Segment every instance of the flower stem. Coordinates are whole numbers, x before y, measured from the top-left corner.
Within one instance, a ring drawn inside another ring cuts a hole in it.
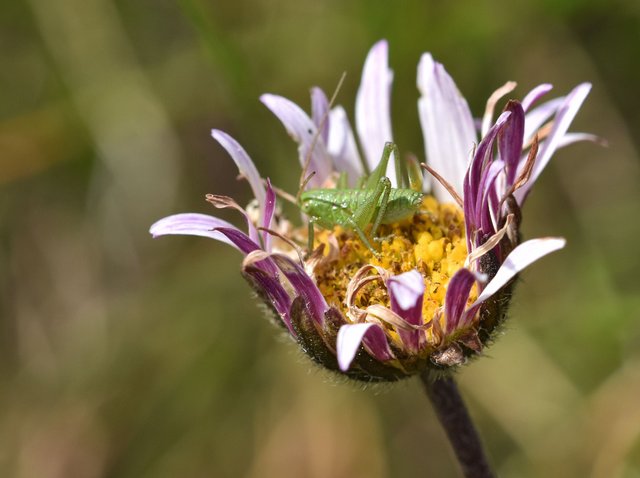
[[[489,464],[480,439],[453,378],[449,377],[443,377],[435,380],[426,373],[422,373],[421,378],[426,392],[445,431],[464,474],[465,478],[494,478],[495,474]]]

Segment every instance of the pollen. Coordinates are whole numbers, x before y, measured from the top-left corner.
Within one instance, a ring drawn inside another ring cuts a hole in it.
[[[464,264],[467,254],[463,213],[456,204],[440,203],[433,197],[426,195],[420,208],[413,217],[399,223],[380,226],[377,237],[371,240],[379,252],[376,256],[364,245],[355,232],[341,227],[316,232],[316,246],[324,245],[324,260],[319,261],[313,272],[317,285],[329,304],[338,308],[346,315],[346,293],[349,282],[361,267],[368,264],[382,268],[394,275],[416,269],[422,274],[425,284],[425,292],[423,304],[423,319],[425,324],[435,317],[440,317],[440,325],[444,327],[443,311],[446,292],[449,280]],[[363,309],[375,303],[390,308],[390,300],[385,287],[378,281],[373,281],[358,292],[356,306]],[[475,300],[473,293],[469,300]]]

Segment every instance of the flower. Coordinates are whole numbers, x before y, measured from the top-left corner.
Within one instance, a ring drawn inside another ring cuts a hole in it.
[[[595,139],[592,135],[566,132],[591,88],[586,82],[577,86],[566,96],[537,104],[553,88],[548,83],[536,87],[520,101],[508,100],[503,112],[493,121],[495,104],[516,87],[509,81],[488,99],[486,111],[478,127],[455,84],[442,65],[425,52],[418,65],[419,115],[425,140],[428,175],[416,210],[409,209],[408,219],[389,224],[382,220],[376,235],[379,251],[366,244],[365,232],[351,219],[356,215],[343,204],[328,202],[347,216],[317,218],[336,225],[326,230],[317,229],[310,240],[306,225],[295,227],[278,212],[276,193],[297,201],[262,179],[246,151],[228,134],[214,129],[212,135],[229,154],[252,189],[255,199],[245,210],[227,196],[206,195],[215,208],[235,208],[245,216],[246,232],[216,217],[196,213],[171,215],[153,224],[149,232],[155,237],[167,234],[199,235],[224,242],[243,253],[242,274],[258,295],[272,310],[276,319],[312,359],[331,370],[365,381],[392,381],[428,370],[446,371],[481,353],[504,319],[516,275],[531,263],[565,245],[564,239],[547,237],[520,242],[521,208],[537,178],[558,148],[577,141]],[[356,190],[357,180],[376,168],[387,143],[393,141],[390,119],[390,92],[392,80],[386,41],[380,41],[368,52],[356,101],[356,129],[363,160],[344,108],[334,107],[319,87],[311,90],[311,117],[289,99],[268,93],[260,99],[280,120],[299,147],[299,159],[304,171],[313,172],[304,187],[317,196],[339,184],[347,188],[346,197],[371,198],[371,190]],[[390,162],[385,172],[393,186],[390,197],[403,197],[408,175]],[[302,246],[312,239],[314,244],[306,249]]]

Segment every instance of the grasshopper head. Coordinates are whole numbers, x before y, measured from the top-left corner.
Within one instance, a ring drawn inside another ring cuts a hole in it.
[[[300,195],[299,206],[302,212],[309,216],[318,216],[323,217],[327,215],[331,209],[334,203],[331,194],[335,191],[331,190],[315,189],[311,189],[306,191],[305,191]]]
[[[300,195],[299,203],[299,207],[304,214],[311,215],[313,208],[313,197],[310,196],[308,190]]]

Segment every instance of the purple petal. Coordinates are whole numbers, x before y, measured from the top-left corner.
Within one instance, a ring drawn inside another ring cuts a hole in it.
[[[414,325],[421,325],[423,322],[422,313],[422,309],[425,286],[423,276],[415,269],[392,277],[387,282],[387,286],[390,298],[391,306],[391,310],[397,314],[408,323]],[[403,342],[410,351],[417,351],[420,347],[420,339],[423,334],[418,330],[404,330],[399,327],[398,332]]]
[[[365,158],[370,170],[374,169],[380,160],[386,142],[393,141],[391,128],[390,107],[390,92],[393,76],[392,72],[388,66],[388,44],[384,39],[374,44],[367,57],[363,69],[361,82],[356,99],[356,127]],[[396,182],[395,167],[391,160],[387,169],[387,175],[391,180],[394,187]]]
[[[209,215],[194,213],[184,213],[166,217],[156,222],[151,226],[149,231],[154,238],[165,235],[192,235],[211,238],[228,244],[241,251],[241,248],[219,231],[213,230],[221,227],[231,229],[235,229],[239,234],[244,234],[228,222]]]
[[[553,87],[551,84],[546,83],[537,86],[530,91],[525,97],[522,101],[522,107],[525,112],[529,110],[531,106],[537,102],[540,98],[548,93]]]
[[[362,342],[368,352],[380,361],[384,362],[396,358],[389,346],[387,338],[384,331],[378,324],[368,330],[365,334]]]
[[[482,209],[478,208],[478,204],[482,204],[482,199],[485,191],[481,189],[483,185],[483,176],[493,157],[493,145],[497,135],[508,119],[511,114],[508,110],[501,114],[480,143],[465,176],[464,185],[464,196],[463,194],[465,222],[467,227],[467,244],[470,249],[471,245],[470,239],[473,234],[475,229],[480,225]]]
[[[212,136],[230,155],[238,168],[239,172],[245,177],[249,183],[254,195],[258,202],[260,209],[261,216],[264,212],[265,198],[265,189],[261,178],[254,164],[247,153],[237,141],[227,134],[220,130],[212,129]]]
[[[260,289],[269,299],[287,327],[292,335],[296,335],[291,323],[290,313],[291,307],[291,299],[286,291],[282,286],[278,279],[266,273],[258,267],[250,267],[244,270],[255,282]]]
[[[298,143],[299,159],[302,166],[310,159],[307,174],[316,173],[308,183],[310,187],[320,187],[324,181],[331,173],[331,166],[324,142],[318,135],[317,127],[310,117],[296,104],[281,96],[269,94],[263,94],[260,99],[280,120],[291,137]],[[309,157],[312,146],[313,150]]]
[[[429,53],[424,53],[421,58],[418,68],[417,86],[421,94],[418,104],[419,115],[425,142],[426,155],[429,165],[446,179],[455,189],[458,194],[462,197],[464,176],[477,137],[473,119],[466,101],[460,94],[454,82],[440,63],[435,62]],[[439,201],[449,201],[449,193],[439,184],[434,184],[434,194]]]
[[[236,228],[218,227],[214,230],[223,234],[240,250],[246,255],[255,250],[261,250],[260,246],[244,233]]]
[[[340,105],[331,110],[329,128],[329,140],[327,146],[329,152],[333,159],[335,167],[338,172],[343,172],[347,173],[349,186],[354,187],[357,183],[358,179],[364,175],[362,163],[353,132],[345,111]]]
[[[558,110],[555,116],[552,129],[549,135],[541,145],[538,155],[532,170],[530,179],[515,193],[519,203],[521,204],[533,184],[547,164],[558,147],[591,88],[591,84],[587,83],[583,83],[574,88],[565,99],[564,103]]]
[[[463,312],[462,316],[458,322],[458,327],[461,329],[465,328],[471,324],[482,304],[476,302],[466,310]]]
[[[318,324],[322,325],[325,313],[329,307],[317,286],[302,268],[288,257],[280,254],[271,254],[271,258],[289,281],[295,290],[297,295],[303,298],[308,309],[312,317]]]
[[[506,176],[506,187],[510,187],[515,182],[518,165],[520,161],[523,145],[525,117],[523,106],[519,103],[511,100],[507,105],[507,111],[512,112],[507,122],[500,132],[498,137],[499,151],[501,159],[505,162]]]
[[[311,99],[312,119],[317,128],[320,130],[321,137],[324,143],[327,144],[330,124],[329,111],[329,102],[323,90],[317,87],[313,87],[311,91]]]
[[[263,219],[262,227],[269,229],[271,229],[271,226],[274,215],[276,202],[276,197],[271,185],[270,181],[267,177],[267,183],[265,205],[265,209]],[[271,248],[271,235],[267,231],[263,231],[263,242],[265,251],[270,252]]]
[[[475,274],[466,268],[462,268],[456,272],[450,280],[448,286],[445,299],[446,333],[451,333],[457,329],[466,306],[472,286],[476,282],[477,278]]]
[[[552,252],[563,248],[566,243],[565,239],[561,238],[539,238],[527,241],[517,246],[506,258],[494,277],[486,286],[480,295],[474,303],[472,307],[483,302],[494,294],[514,277],[518,273],[532,263],[544,256]]]
[[[220,227],[215,229],[223,234],[242,252],[246,255],[256,250],[262,250],[260,246],[241,231],[235,228],[230,228]],[[276,276],[277,274],[276,267],[271,258],[267,258],[254,263],[254,267],[263,271],[272,276]]]

